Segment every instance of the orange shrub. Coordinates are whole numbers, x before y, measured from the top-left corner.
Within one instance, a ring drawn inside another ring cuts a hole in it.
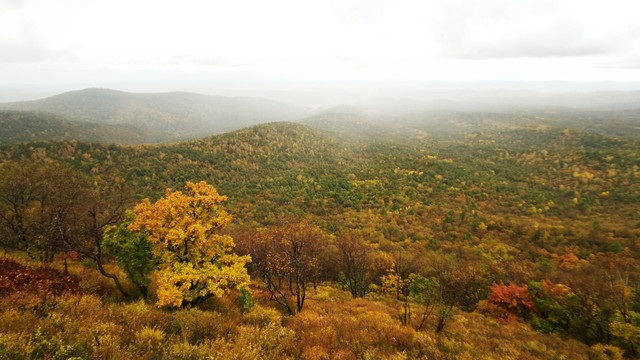
[[[506,323],[514,322],[519,317],[527,319],[533,309],[534,303],[533,299],[529,293],[526,285],[522,286],[517,286],[512,283],[505,285],[501,281],[499,284],[493,283],[490,294],[487,301],[489,310],[499,321]]]

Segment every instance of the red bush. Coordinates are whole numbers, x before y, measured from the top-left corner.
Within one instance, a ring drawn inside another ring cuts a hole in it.
[[[5,258],[0,258],[0,294],[7,294],[19,291],[23,291],[57,295],[66,292],[78,293],[81,291],[79,285],[79,279],[74,276],[61,274],[58,270],[46,266],[36,267],[31,267],[23,265],[13,260]]]
[[[500,282],[499,284],[493,283],[488,300],[489,310],[495,317],[504,322],[513,322],[519,317],[527,319],[533,309],[534,303],[533,299],[529,293],[526,285],[520,286],[511,283],[507,286]]]

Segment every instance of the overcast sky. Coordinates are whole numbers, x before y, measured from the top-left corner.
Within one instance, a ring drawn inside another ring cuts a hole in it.
[[[109,86],[116,83],[178,85],[215,83],[251,87],[260,85],[299,82],[374,81],[396,81],[400,82],[476,80],[503,81],[640,81],[640,2],[636,0],[353,0],[175,0],[0,0],[0,85],[49,86],[59,84],[74,86]]]

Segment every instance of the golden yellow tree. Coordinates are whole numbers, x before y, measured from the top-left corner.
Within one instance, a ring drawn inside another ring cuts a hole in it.
[[[158,259],[157,286],[158,306],[166,305],[187,307],[194,306],[213,296],[221,296],[230,289],[246,287],[250,280],[244,265],[251,260],[249,256],[240,256],[231,252],[235,245],[230,236],[219,234],[218,231],[231,221],[231,216],[218,204],[227,198],[219,195],[214,187],[204,182],[195,183],[189,182],[185,185],[186,194],[179,191],[166,190],[165,197],[152,204],[148,198],[134,207],[135,219],[129,226],[130,230],[143,232],[151,245],[154,257]]]

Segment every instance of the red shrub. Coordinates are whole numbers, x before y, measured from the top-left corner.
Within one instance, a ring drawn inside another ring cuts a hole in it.
[[[63,275],[59,271],[49,267],[44,266],[38,267],[31,267],[23,265],[13,260],[5,258],[0,258],[0,294],[7,294],[18,291],[36,292],[45,294],[58,295],[64,292],[80,293],[79,281],[77,277],[69,275]]]
[[[533,299],[529,293],[526,285],[520,286],[511,283],[507,286],[500,282],[499,284],[493,283],[488,300],[489,310],[495,317],[504,322],[513,322],[519,317],[527,319],[533,309],[534,303]]]

